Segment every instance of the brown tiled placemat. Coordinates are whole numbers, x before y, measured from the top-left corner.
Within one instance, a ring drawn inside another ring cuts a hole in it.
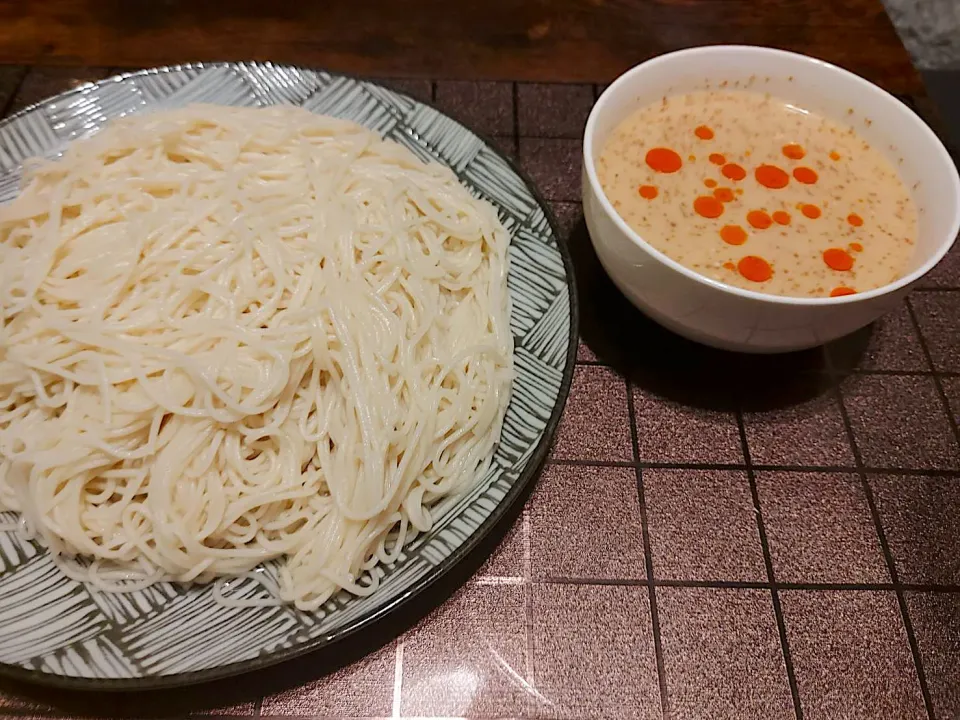
[[[403,80],[384,83],[430,102],[489,137],[528,172],[552,205],[576,260],[583,334],[572,390],[551,460],[519,519],[492,556],[452,598],[407,632],[333,674],[320,677],[309,658],[264,697],[256,675],[206,688],[139,695],[93,697],[3,685],[0,713],[19,716],[217,714],[237,716],[386,717],[402,716],[663,718],[959,718],[960,705],[960,248],[955,249],[898,309],[867,330],[815,351],[777,357],[738,356],[692,345],[658,328],[633,309],[607,281],[590,247],[580,209],[580,133],[599,88],[593,86]],[[7,113],[81,81],[106,76],[107,69],[30,69],[4,66],[0,71],[0,103]],[[925,99],[904,98],[925,113]]]

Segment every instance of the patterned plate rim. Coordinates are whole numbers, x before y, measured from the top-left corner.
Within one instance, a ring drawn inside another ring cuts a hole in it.
[[[527,173],[484,134],[473,129],[429,102],[355,74],[266,61],[242,62],[199,62],[167,65],[120,73],[92,82],[87,82],[32,104],[0,121],[0,133],[13,121],[37,110],[48,103],[84,88],[98,87],[113,82],[156,74],[189,70],[206,70],[219,67],[232,68],[245,64],[310,72],[323,72],[333,77],[349,78],[372,84],[432,109],[459,125],[478,138],[521,179],[542,211],[554,236],[564,267],[564,278],[569,295],[570,317],[567,352],[556,402],[539,441],[524,468],[507,493],[475,531],[431,572],[409,590],[385,604],[324,636],[314,638],[300,645],[280,650],[248,660],[229,663],[216,667],[164,675],[146,675],[134,678],[110,679],[71,677],[49,673],[0,662],[0,677],[33,685],[61,688],[67,690],[112,691],[156,690],[200,684],[233,677],[273,666],[321,650],[329,651],[341,642],[406,607],[431,588],[476,549],[538,478],[553,442],[572,384],[579,339],[579,308],[573,260],[566,239],[561,234],[552,208]]]

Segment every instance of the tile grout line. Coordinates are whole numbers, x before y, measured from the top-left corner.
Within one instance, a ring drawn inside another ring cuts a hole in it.
[[[837,376],[833,375],[832,391],[839,407],[841,417],[854,457],[862,489],[874,524],[875,530],[888,571],[896,598],[910,649],[925,710],[929,720],[935,720],[935,716],[919,648],[909,615],[903,590],[892,552],[889,546],[873,493],[865,472],[862,457],[855,436]],[[919,328],[915,328],[923,346]]]
[[[929,720],[934,720],[935,714],[925,675],[925,669],[906,601],[904,592],[900,584],[899,576],[882,527],[871,488],[864,478],[867,499],[881,535],[881,544],[887,556],[892,579],[898,587],[896,594],[901,613],[905,631],[914,661],[923,701]],[[909,316],[929,369],[935,372],[936,368],[933,357],[921,328],[913,305],[908,296],[905,300]],[[955,442],[960,450],[960,433],[940,378],[937,374],[933,374],[933,380],[943,408],[953,433]]]
[[[873,369],[852,369],[850,370],[836,370],[832,373],[837,376],[891,376],[914,377],[929,377],[952,378],[960,377],[960,371],[942,370],[895,370]],[[600,360],[578,360],[574,364],[583,367],[598,367],[616,370],[616,367]],[[798,371],[798,374],[810,376],[830,374],[824,370],[812,369]]]
[[[627,468],[636,467],[637,463],[629,461],[603,460],[592,460],[576,458],[556,458],[550,457],[546,464],[555,465],[590,467]]]
[[[803,720],[803,710],[788,640],[783,612],[775,577],[772,559],[762,514],[754,470],[751,460],[742,408],[738,400],[736,412],[736,417],[749,487],[755,511],[756,524],[770,589],[770,593],[789,687],[797,720]]]
[[[837,377],[850,376],[890,376],[913,377],[960,377],[960,372],[954,371],[922,370],[894,370],[872,369],[855,369],[844,371],[837,370],[832,373]]]
[[[880,522],[879,513],[870,487],[865,478],[861,476],[869,509],[878,528],[880,542],[891,576],[905,632],[915,665],[919,687],[925,709],[930,720],[935,720],[935,715],[923,664],[918,642],[911,621],[903,587],[900,583],[892,555]]]
[[[855,591],[888,592],[901,588],[908,592],[918,592],[960,594],[960,585],[944,584],[902,583],[895,585],[891,583],[784,582],[745,581],[723,580],[670,579],[653,579],[654,587],[683,588],[786,590],[817,591]],[[587,577],[549,576],[535,580],[517,576],[483,576],[471,582],[477,585],[556,585],[637,587],[649,585],[649,581],[638,579]]]
[[[639,462],[640,456],[636,412],[630,381],[624,378],[631,438],[632,451],[635,462],[635,475],[637,488],[646,579],[654,645],[655,663],[661,702],[661,714],[664,720],[670,717],[669,704],[669,697],[667,685],[655,585],[652,552],[650,540],[642,471]]]
[[[563,134],[554,135],[550,134],[536,134],[518,133],[518,136],[523,139],[557,141],[566,141],[579,144],[582,142],[582,137],[577,135]],[[567,201],[579,203],[581,201],[577,200],[578,201]]]
[[[932,355],[920,326],[915,310],[908,296],[905,301],[915,331],[919,339],[920,345],[932,374],[937,391],[946,414],[956,442],[960,450],[960,429],[955,418],[941,380],[941,376],[937,372]]]
[[[927,468],[899,468],[816,465],[751,464],[751,468],[756,472],[856,474],[862,471],[867,474],[930,477],[939,477],[956,478],[960,477],[960,470],[942,470]],[[586,460],[574,458],[552,458],[547,461],[547,465],[594,467],[656,469],[679,470],[720,470],[745,472],[748,468],[744,463],[691,463],[641,462],[602,460]]]
[[[644,579],[612,578],[571,578],[560,576],[548,577],[534,582],[533,584],[552,585],[562,585],[612,587],[646,587],[651,584],[648,580]]]

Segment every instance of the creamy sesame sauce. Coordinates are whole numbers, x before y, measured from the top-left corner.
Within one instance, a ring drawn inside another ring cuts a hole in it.
[[[645,241],[679,263],[699,273],[734,286],[772,294],[801,297],[838,296],[882,287],[904,274],[913,251],[917,230],[917,211],[910,194],[891,163],[851,128],[805,111],[771,95],[744,91],[704,91],[666,98],[631,115],[614,130],[598,159],[597,170],[602,188],[618,213]]]

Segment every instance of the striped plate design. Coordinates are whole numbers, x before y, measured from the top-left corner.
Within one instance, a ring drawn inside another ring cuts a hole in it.
[[[545,207],[526,180],[488,143],[435,109],[384,87],[349,77],[263,63],[176,66],[139,72],[87,85],[35,105],[0,124],[0,203],[15,198],[23,161],[32,156],[56,157],[71,140],[94,133],[113,117],[199,102],[245,106],[296,104],[315,112],[351,119],[403,144],[423,159],[434,159],[452,168],[470,192],[493,203],[511,236],[509,285],[512,295],[511,327],[515,336],[517,380],[492,468],[468,495],[440,504],[434,529],[407,547],[394,565],[373,570],[382,578],[380,590],[368,599],[341,594],[316,613],[304,613],[289,607],[224,609],[213,601],[211,586],[185,588],[171,583],[121,595],[102,595],[61,575],[44,549],[9,532],[0,532],[0,672],[22,679],[76,687],[144,687],[193,682],[251,670],[331,643],[412,599],[424,585],[446,571],[488,532],[529,483],[546,454],[569,388],[576,345],[576,311],[570,260]],[[246,599],[265,595],[262,584],[248,579],[228,591]],[[270,564],[260,570],[267,577],[276,571]]]

